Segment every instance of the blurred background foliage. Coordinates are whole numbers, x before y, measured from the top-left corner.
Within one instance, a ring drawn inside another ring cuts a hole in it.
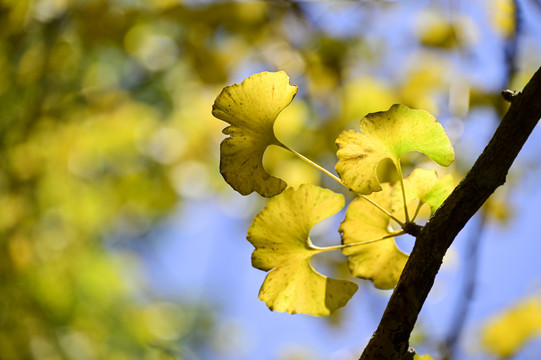
[[[382,2],[239,2],[156,0],[0,0],[0,359],[191,359],[220,357],[220,345],[209,355],[208,344],[214,335],[220,308],[182,296],[167,298],[153,292],[142,255],[132,239],[143,241],[150,230],[177,210],[202,199],[217,199],[228,204],[242,201],[223,181],[218,170],[222,123],[211,116],[210,107],[221,88],[261,70],[285,70],[299,87],[299,95],[277,120],[276,131],[280,140],[328,168],[335,167],[334,140],[344,128],[357,128],[359,120],[369,112],[385,110],[395,103],[428,110],[440,119],[454,143],[462,142],[465,123],[477,111],[487,112],[493,120],[483,132],[490,133],[508,106],[498,94],[503,88],[521,89],[541,61],[538,20],[541,10],[539,1],[482,1],[469,5],[435,0],[428,6],[412,6],[405,18],[397,4]],[[265,155],[265,168],[294,186],[304,182],[319,183],[339,191],[334,184],[278,148],[270,148]],[[524,341],[517,340],[506,347],[499,341],[501,322],[524,321],[524,315],[505,316],[486,333],[482,344],[502,358],[519,350]],[[488,221],[506,221],[511,215],[506,189],[494,196],[483,210]],[[476,158],[467,150],[484,144],[464,140],[455,168],[450,169],[459,179]],[[535,313],[537,324],[521,333],[526,340],[539,333],[539,299],[522,307]],[[247,224],[262,201],[251,196],[252,205],[242,213]],[[280,359],[311,358],[294,351]],[[413,155],[404,160],[412,166],[423,159]],[[391,176],[381,167],[382,178]]]

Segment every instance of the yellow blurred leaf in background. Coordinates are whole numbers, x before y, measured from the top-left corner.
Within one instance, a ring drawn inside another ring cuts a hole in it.
[[[520,301],[508,309],[488,320],[481,330],[482,344],[483,348],[499,358],[505,358],[510,357],[520,351],[522,347],[535,338],[541,336],[541,299],[537,298],[529,298]]]

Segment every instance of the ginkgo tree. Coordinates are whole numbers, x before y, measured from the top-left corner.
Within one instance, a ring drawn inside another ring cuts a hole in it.
[[[411,109],[403,105],[394,105],[388,110],[367,115],[360,122],[360,131],[345,130],[336,139],[338,161],[335,168],[339,177],[277,140],[273,128],[277,115],[292,102],[297,90],[285,72],[263,72],[250,76],[241,83],[224,88],[214,103],[212,115],[231,124],[222,131],[228,136],[221,144],[220,170],[224,178],[235,190],[244,195],[255,192],[270,199],[265,209],[256,216],[248,231],[247,239],[256,247],[251,258],[253,266],[264,271],[269,271],[258,296],[272,310],[324,316],[345,305],[357,289],[357,285],[350,281],[329,278],[317,272],[310,264],[310,257],[324,251],[341,250],[348,258],[349,269],[354,276],[372,281],[377,288],[390,289],[395,286],[408,258],[395,244],[394,237],[406,234],[417,235],[421,226],[414,222],[423,204],[427,204],[433,214],[454,188],[452,176],[439,178],[434,170],[417,169],[404,179],[400,159],[402,155],[411,151],[422,152],[439,165],[448,166],[454,161],[454,151],[442,126],[427,111]],[[342,239],[342,245],[323,247],[315,246],[309,238],[311,227],[341,210],[345,204],[344,196],[311,184],[305,184],[296,189],[287,186],[286,182],[267,173],[263,166],[263,154],[269,145],[280,146],[323,172],[356,194],[358,198],[350,203],[345,218],[339,229]],[[380,183],[376,168],[385,159],[391,159],[400,180],[396,184]]]

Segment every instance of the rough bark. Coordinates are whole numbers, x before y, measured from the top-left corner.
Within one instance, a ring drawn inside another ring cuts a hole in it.
[[[494,191],[505,182],[508,171],[514,160],[541,117],[541,67],[534,75],[522,92],[510,98],[511,105],[489,143],[465,177],[417,236],[416,243],[399,281],[390,299],[377,329],[361,356],[360,360],[377,359],[411,359],[414,355],[408,350],[410,334],[441,265],[444,255],[458,233]]]

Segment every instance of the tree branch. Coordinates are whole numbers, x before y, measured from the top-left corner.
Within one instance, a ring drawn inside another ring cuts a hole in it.
[[[541,117],[541,67],[534,75],[522,92],[514,97],[510,107],[489,143],[466,176],[424,227],[417,238],[414,248],[397,285],[390,299],[377,329],[361,356],[360,360],[385,359],[412,359],[413,353],[408,351],[410,334],[441,265],[444,255],[458,233],[494,191],[498,187],[504,183],[509,169],[514,160]]]

